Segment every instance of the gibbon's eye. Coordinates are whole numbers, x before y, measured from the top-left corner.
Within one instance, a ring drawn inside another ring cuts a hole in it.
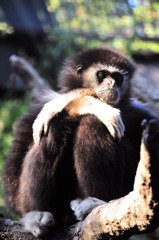
[[[104,80],[103,79],[107,77],[108,76],[108,72],[103,70],[104,71],[98,71],[97,73],[97,77],[100,83]]]
[[[123,75],[121,73],[117,72],[113,72],[111,75],[111,76],[115,81],[118,87],[122,85],[123,81]]]
[[[82,65],[77,65],[76,70],[77,68],[77,74],[81,74],[82,72]]]

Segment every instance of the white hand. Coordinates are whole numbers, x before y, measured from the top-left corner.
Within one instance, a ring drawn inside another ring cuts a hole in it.
[[[79,96],[75,90],[71,93],[65,94],[45,104],[43,108],[39,114],[34,122],[33,127],[33,138],[35,143],[38,144],[40,141],[42,131],[44,131],[44,135],[46,135],[48,128],[50,120],[52,119],[54,115],[61,111],[66,107],[66,110],[67,108],[69,114],[72,115],[76,114],[77,115],[94,114],[98,119],[102,121],[105,126],[106,126],[110,133],[114,138],[118,138],[120,140],[123,135],[124,135],[125,127],[122,120],[120,112],[120,110],[100,101],[100,100],[91,96],[85,96],[80,98],[80,94],[79,92]]]
[[[94,114],[98,119],[102,121],[105,126],[106,126],[110,133],[114,138],[118,138],[120,140],[122,136],[124,136],[125,127],[122,120],[120,112],[120,110],[98,100],[98,99],[91,96],[86,96],[82,98],[78,104],[78,108],[76,108],[76,112],[74,112],[74,108],[70,109],[69,114],[72,115],[76,113],[77,114],[81,115],[90,114]]]
[[[78,90],[73,90],[73,91],[59,96],[51,101],[50,101],[44,105],[43,109],[41,111],[38,115],[34,122],[32,127],[33,129],[33,138],[35,143],[38,144],[40,143],[41,135],[44,130],[44,135],[48,134],[47,133],[50,120],[54,117],[57,113],[62,111],[68,103],[74,99],[78,98],[80,95],[80,91]]]
[[[47,133],[50,120],[52,119],[54,115],[61,111],[65,107],[66,103],[65,97],[63,96],[61,96],[45,104],[43,108],[39,114],[38,115],[34,122],[32,127],[33,129],[33,138],[35,143],[38,144],[40,141],[42,132],[44,132],[44,135],[48,134]]]

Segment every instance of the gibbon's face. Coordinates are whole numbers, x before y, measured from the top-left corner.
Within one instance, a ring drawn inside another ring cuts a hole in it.
[[[115,107],[121,100],[127,102],[129,98],[130,86],[130,79],[131,79],[135,69],[134,65],[129,59],[115,51],[109,49],[101,48],[91,48],[93,49],[84,50],[69,58],[64,62],[64,66],[59,79],[58,85],[61,89],[62,92],[67,92],[74,89],[83,88],[91,88],[95,91],[97,95],[100,100],[109,104]]]
[[[89,88],[93,88],[97,95],[100,100],[110,105],[115,106],[118,104],[122,97],[127,91],[129,87],[127,83],[127,73],[118,69],[118,68],[111,66],[109,66],[99,63],[95,64],[94,64],[87,69],[82,71],[81,75],[83,83],[83,87]]]

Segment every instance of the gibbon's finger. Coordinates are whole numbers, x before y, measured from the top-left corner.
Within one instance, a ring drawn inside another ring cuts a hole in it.
[[[56,112],[50,112],[48,116],[47,116],[45,120],[43,129],[45,137],[47,135],[49,127],[50,120],[58,113],[58,111]]]
[[[124,135],[124,133],[122,129],[120,128],[118,128],[117,131],[117,137],[120,142],[121,139]]]
[[[124,132],[125,126],[124,126],[121,118],[120,117],[115,125],[114,123],[114,127],[116,131],[116,139],[117,137],[120,142],[121,138],[124,134]]]
[[[121,118],[118,120],[118,128],[120,132],[121,137],[124,135],[125,127]]]
[[[120,131],[120,136],[122,137],[124,135],[125,127],[124,125],[121,117],[120,116],[117,120],[117,126],[119,133]]]
[[[44,124],[38,124],[38,122],[36,119],[33,125],[33,139],[35,144],[39,144],[41,139],[42,131],[43,133]]]
[[[118,134],[117,132],[118,136],[118,139],[121,140],[121,139],[124,135],[124,132],[120,129],[122,128],[118,128]]]
[[[125,126],[122,120],[122,117],[121,119],[121,124],[123,133],[124,135],[125,130]]]
[[[108,122],[105,124],[109,132],[113,138],[116,138],[116,132],[115,127],[111,124],[113,123]]]
[[[120,142],[121,138],[121,133],[118,127],[114,128],[116,129],[116,137]]]
[[[34,122],[32,126],[33,134],[33,138],[35,144],[36,142],[36,133],[35,129],[37,128],[36,125],[36,120],[34,120]]]
[[[41,135],[41,131],[40,131],[36,129],[34,132],[33,136],[35,144],[37,144],[37,146],[40,142],[40,137],[39,136]]]
[[[114,119],[108,120],[109,119],[104,119],[103,124],[104,122],[104,124],[107,128],[109,132],[114,139],[117,138],[120,140],[122,133],[121,135],[119,128],[120,130],[120,121],[118,120],[117,119],[114,123]]]
[[[40,144],[41,138],[42,140],[43,128],[44,130],[44,125],[45,124],[41,125],[39,131],[37,133],[37,144]]]
[[[122,133],[121,135],[121,131],[120,126],[117,122],[117,124],[114,124],[115,134],[115,138],[116,138],[120,141]]]
[[[46,136],[48,131],[49,121],[46,121],[44,124],[44,126],[43,131],[45,136]]]
[[[44,130],[43,128],[44,132],[45,137],[46,136],[48,131],[49,125],[49,121],[50,123],[51,118],[47,118],[44,124]]]

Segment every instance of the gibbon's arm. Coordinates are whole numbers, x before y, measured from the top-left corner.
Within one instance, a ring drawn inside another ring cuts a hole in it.
[[[118,138],[120,140],[124,133],[125,128],[122,119],[120,115],[120,110],[100,101],[99,99],[92,97],[96,95],[95,94],[94,91],[87,89],[77,89],[79,90],[74,90],[68,93],[64,94],[57,98],[45,104],[43,108],[39,114],[34,122],[33,127],[33,138],[35,143],[38,144],[40,141],[42,131],[44,131],[44,135],[46,135],[48,129],[49,121],[53,118],[55,114],[62,111],[65,107],[69,114],[70,115],[82,115],[91,114],[96,115],[98,119],[102,121],[103,123],[108,129],[110,133],[114,138]]]
[[[50,120],[59,112],[61,112],[69,102],[75,99],[81,98],[82,96],[91,95],[95,95],[95,92],[91,89],[76,89],[67,93],[59,95],[57,98],[55,98],[44,105],[43,109],[41,111],[38,115],[34,122],[32,127],[33,129],[33,138],[35,143],[37,144],[40,142],[42,131],[44,132],[44,135],[46,135],[48,128]]]
[[[81,115],[92,114],[94,115],[106,126],[110,133],[114,138],[118,138],[120,140],[123,135],[124,135],[125,127],[122,120],[120,113],[120,110],[109,105],[105,103],[100,101],[99,99],[95,98],[92,96],[85,96],[82,98],[76,99],[70,102],[65,108],[71,116],[76,115]]]

